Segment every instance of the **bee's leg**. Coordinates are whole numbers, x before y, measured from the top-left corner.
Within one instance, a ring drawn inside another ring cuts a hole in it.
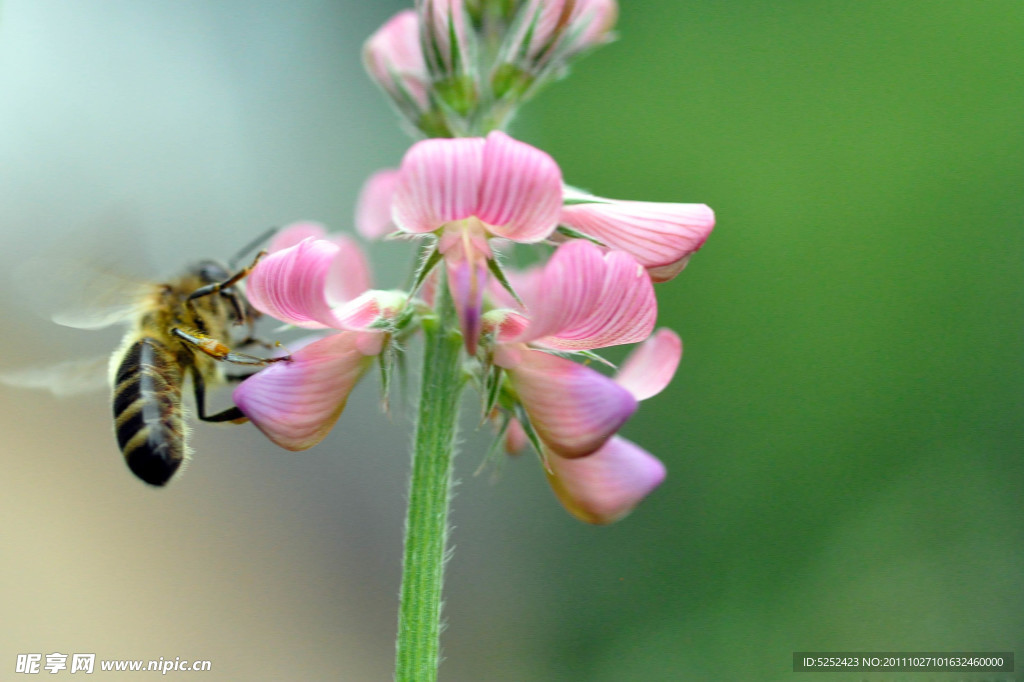
[[[236,344],[236,347],[241,348],[248,346],[258,346],[266,350],[273,350],[284,347],[280,342],[270,342],[254,336],[251,334]]]
[[[191,349],[200,351],[216,360],[251,366],[262,366],[281,361],[291,362],[291,356],[267,358],[250,355],[233,351],[226,345],[215,339],[199,334],[187,332],[176,327],[170,331]]]
[[[205,407],[205,383],[200,372],[193,366],[191,371],[193,382],[194,395],[199,419],[208,422],[222,422],[245,423],[248,419],[237,406],[232,407],[213,415],[207,415]]]
[[[247,276],[255,267],[262,258],[268,254],[265,250],[258,253],[252,263],[248,266],[240,270],[223,282],[217,282],[201,287],[190,294],[186,300],[189,305],[196,299],[209,295],[217,293],[229,288]],[[235,301],[235,305],[239,305],[237,299],[232,296]]]
[[[235,320],[234,324],[239,325],[248,322],[250,336],[253,332],[256,313],[253,309],[247,311],[238,295],[234,290],[226,289],[222,289],[220,293],[230,302],[235,316]]]

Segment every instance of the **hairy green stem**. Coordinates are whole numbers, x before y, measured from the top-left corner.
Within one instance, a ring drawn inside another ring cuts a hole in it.
[[[454,310],[445,285],[438,286],[438,317],[424,320],[425,348],[418,421],[416,428],[408,506],[396,652],[396,682],[434,682],[439,662],[443,571],[446,558],[447,522],[460,395],[463,385],[461,373],[461,337],[457,330]]]

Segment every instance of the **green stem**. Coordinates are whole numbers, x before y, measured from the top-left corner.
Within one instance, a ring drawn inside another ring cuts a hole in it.
[[[407,517],[396,651],[396,682],[431,682],[437,679],[437,669],[440,661],[439,644],[443,569],[446,558],[447,522],[460,395],[463,385],[461,373],[461,337],[457,330],[454,309],[445,285],[438,286],[438,317],[424,320],[425,348],[419,413],[415,437]]]

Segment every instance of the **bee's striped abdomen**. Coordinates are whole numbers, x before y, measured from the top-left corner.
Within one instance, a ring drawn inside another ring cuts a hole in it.
[[[114,421],[118,442],[130,469],[140,478],[150,484],[160,486],[166,484],[178,469],[185,457],[184,429],[181,405],[183,370],[174,353],[158,340],[144,336],[129,346],[117,370],[114,384],[113,405]]]

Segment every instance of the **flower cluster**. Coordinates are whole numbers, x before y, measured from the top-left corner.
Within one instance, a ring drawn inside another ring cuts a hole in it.
[[[580,520],[604,524],[622,517],[662,481],[666,470],[654,456],[616,434],[642,401],[660,392],[673,377],[682,354],[681,339],[669,329],[655,330],[657,310],[654,285],[675,278],[714,227],[714,214],[706,205],[615,200],[591,195],[565,184],[558,164],[546,153],[499,130],[519,104],[543,84],[564,73],[573,57],[610,39],[617,9],[613,0],[424,0],[393,18],[367,41],[364,52],[366,67],[411,125],[432,137],[412,144],[398,167],[377,172],[365,183],[356,211],[355,226],[363,237],[404,236],[421,241],[422,261],[410,291],[373,290],[365,258],[353,241],[308,223],[291,226],[278,235],[247,281],[248,298],[258,310],[294,326],[330,331],[293,352],[291,363],[275,363],[239,384],[234,402],[271,440],[288,449],[302,450],[319,442],[337,419],[356,383],[377,357],[386,379],[392,358],[427,317],[434,316],[438,295],[451,296],[463,341],[466,365],[483,395],[483,418],[495,423],[510,453],[532,445],[559,500]],[[604,361],[593,351],[622,344],[640,344],[612,377],[593,368]],[[505,267],[502,256],[526,244],[542,261],[524,272]]]
[[[415,10],[402,11],[381,27],[364,45],[364,62],[368,72],[386,93],[408,124],[431,137],[463,136],[505,127],[519,104],[549,82],[565,74],[570,62],[582,53],[611,40],[618,9],[614,0],[418,0]]]

